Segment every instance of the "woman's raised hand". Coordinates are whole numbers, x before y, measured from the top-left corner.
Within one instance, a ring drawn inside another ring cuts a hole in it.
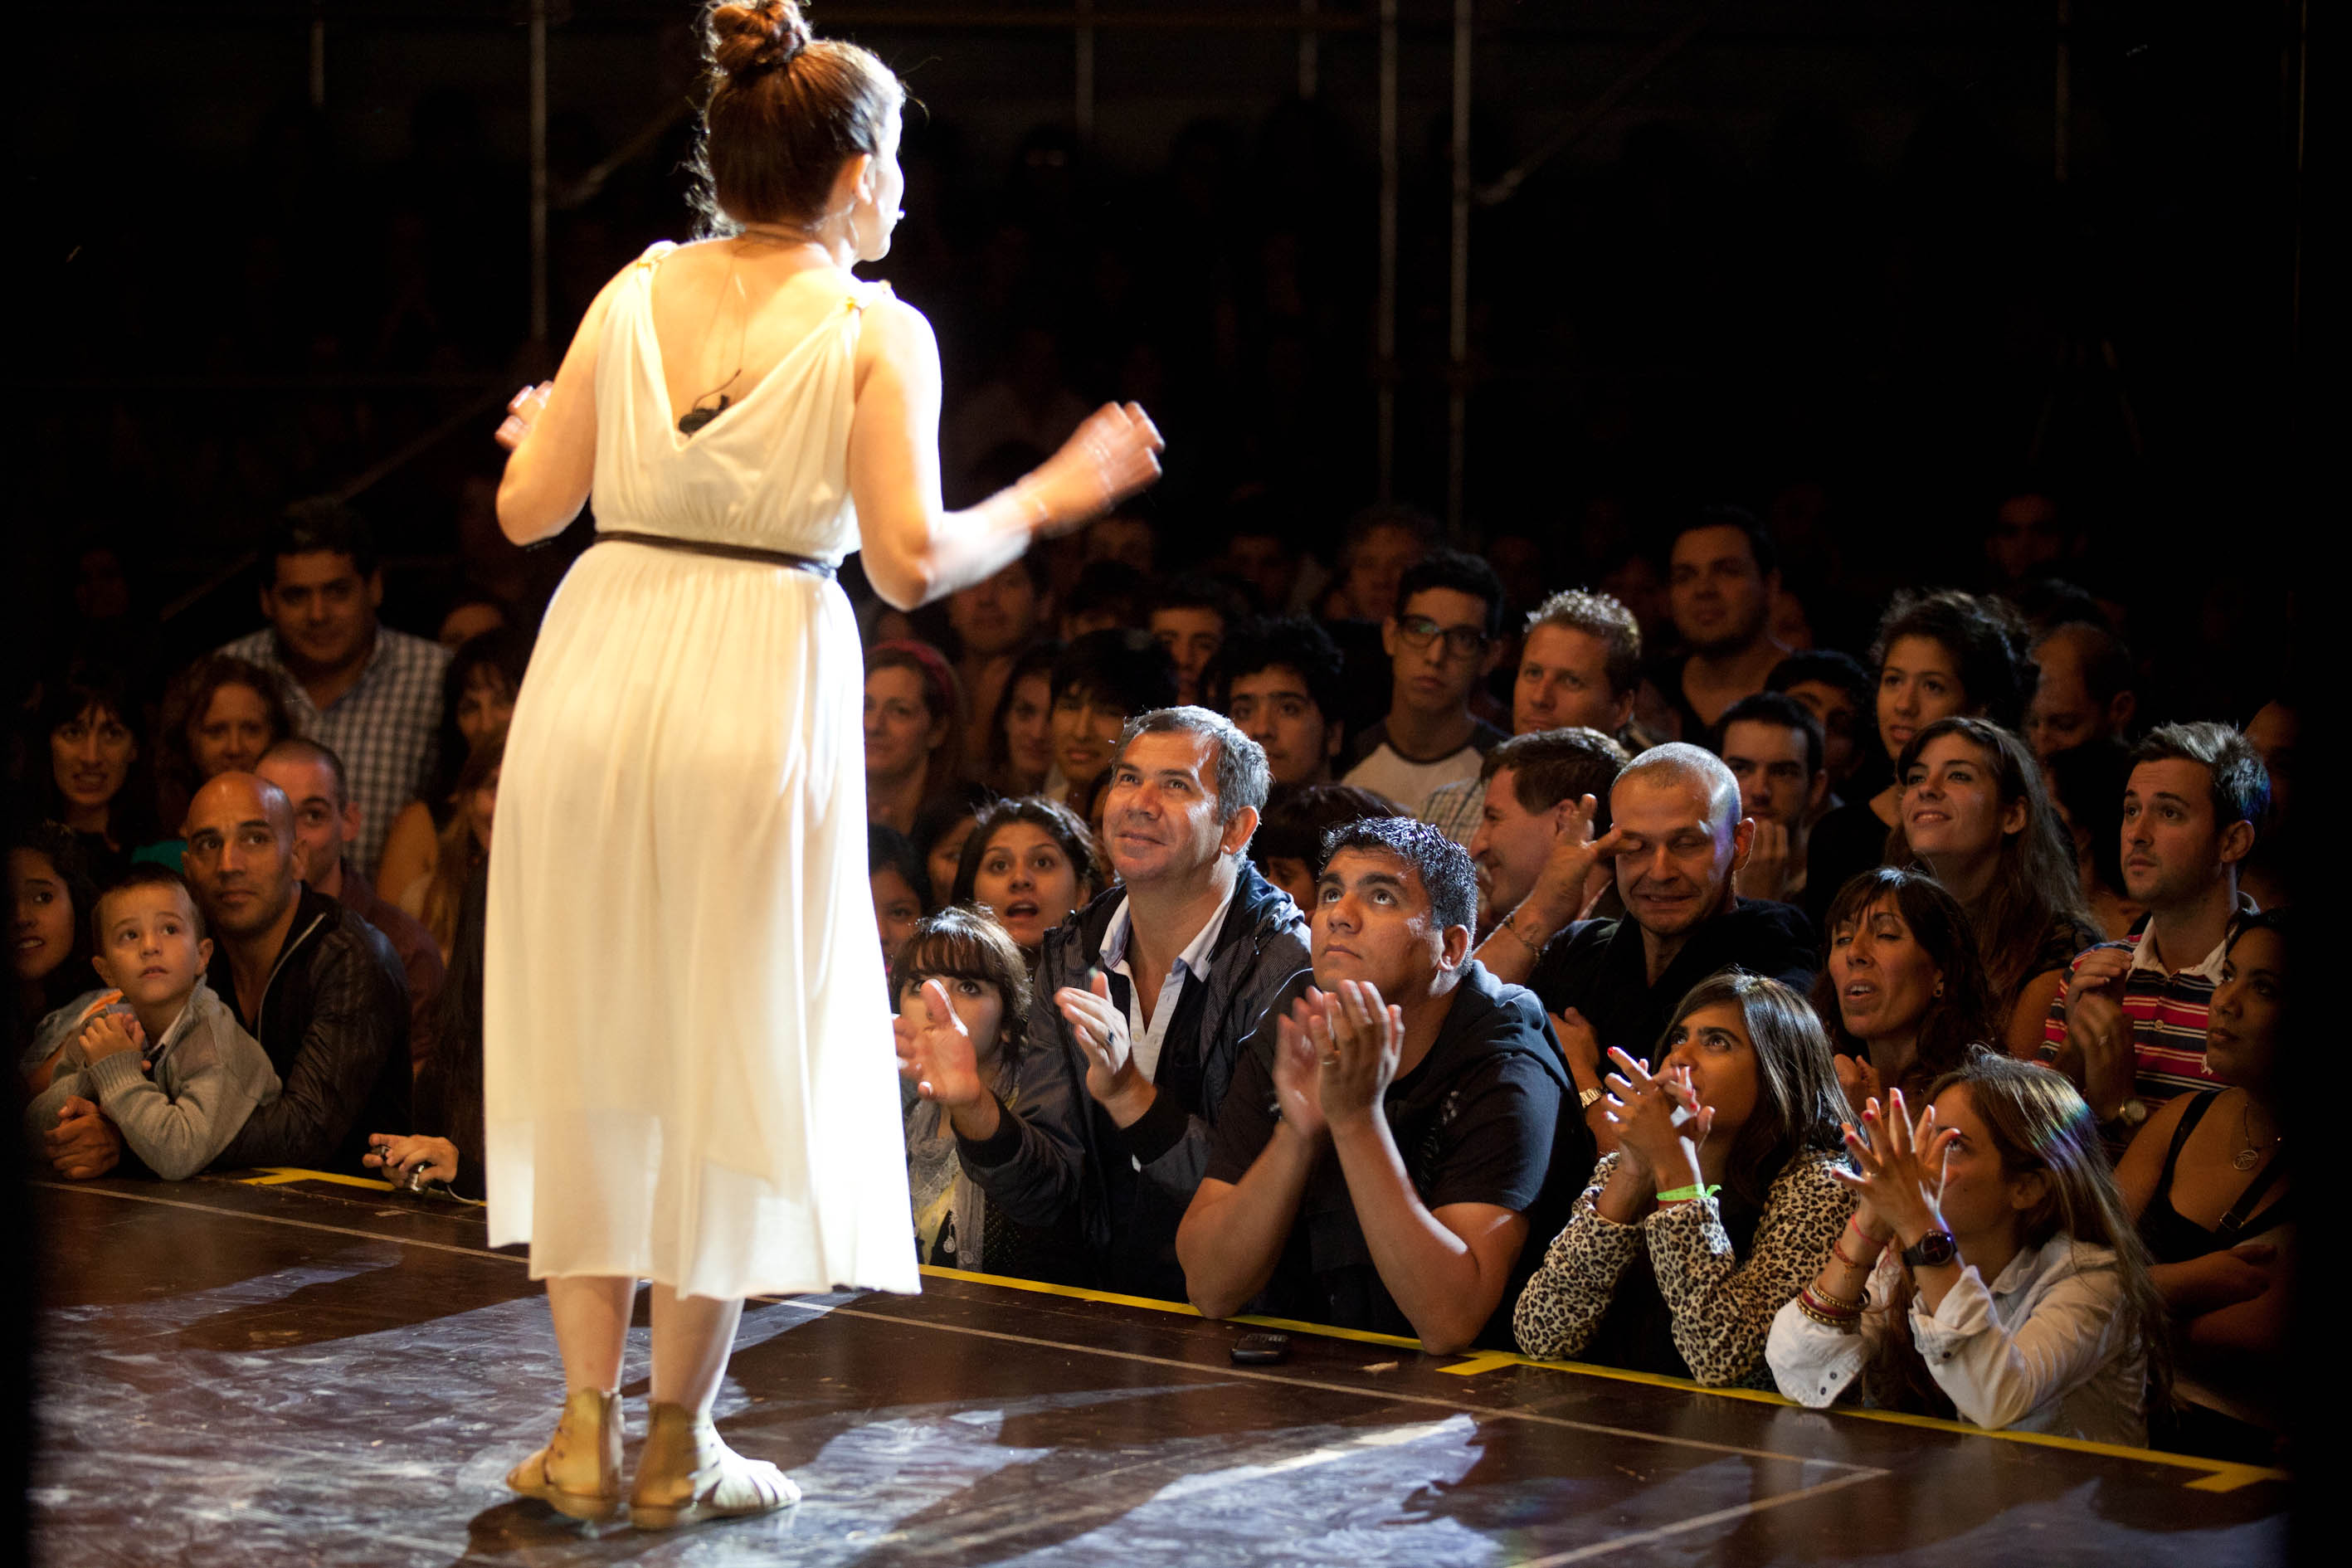
[[[1166,444],[1139,404],[1106,404],[1087,419],[1055,455],[1019,483],[1044,512],[1036,531],[1048,536],[1071,531],[1154,481],[1160,474],[1159,455]]]
[[[977,1103],[988,1091],[980,1076],[974,1042],[967,1027],[955,1013],[944,982],[935,976],[923,984],[921,1016],[909,1012],[893,1020],[901,1074],[915,1080],[918,1094],[951,1110]]]
[[[1915,1125],[1909,1121],[1902,1090],[1891,1090],[1884,1106],[1874,1097],[1864,1108],[1862,1132],[1850,1123],[1843,1127],[1844,1141],[1859,1172],[1832,1171],[1834,1178],[1854,1191],[1861,1202],[1854,1223],[1870,1238],[1882,1242],[1899,1237],[1906,1246],[1944,1226],[1939,1206],[1945,1160],[1958,1130],[1937,1127],[1933,1104],[1922,1110]]]

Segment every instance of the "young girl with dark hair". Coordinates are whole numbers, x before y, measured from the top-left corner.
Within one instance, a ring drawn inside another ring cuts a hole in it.
[[[457,649],[443,675],[443,718],[436,736],[434,769],[418,799],[406,804],[394,819],[379,858],[373,882],[378,892],[392,899],[436,869],[441,835],[458,808],[457,781],[478,741],[508,726],[532,653],[533,635],[524,628],[500,627],[474,636]]]
[[[1033,646],[1018,657],[1006,678],[989,725],[985,752],[978,774],[980,781],[1006,796],[1018,797],[1041,793],[1054,766],[1052,727],[1052,674],[1063,645],[1051,640]]]
[[[90,963],[92,942],[89,918],[98,894],[75,834],[58,823],[39,823],[22,830],[8,846],[7,866],[15,1022],[26,1047],[19,1066],[34,1095],[47,1088],[56,1056],[80,1026],[82,1011],[98,987]]]
[[[1776,1312],[1811,1277],[1854,1206],[1840,1182],[1842,1097],[1826,1036],[1804,998],[1780,983],[1732,969],[1702,981],[1679,1003],[1656,1070],[1618,1050],[1608,1105],[1619,1148],[1604,1157],[1514,1310],[1518,1346],[1534,1357],[1570,1357],[1728,1386],[1761,1378],[1765,1338]]]
[[[2144,1393],[2153,1372],[2159,1404],[2168,1392],[2162,1307],[2087,1105],[2063,1075],[1981,1048],[1937,1081],[1915,1123],[1900,1089],[1866,1107],[1860,1126],[1843,1133],[1859,1170],[1836,1176],[1860,1201],[1853,1218],[1803,1291],[1783,1305],[1772,1324],[1767,1355],[1780,1392],[1812,1408],[1833,1404],[1859,1380],[1869,1405],[1959,1418],[1986,1428],[2012,1427],[2138,1447],[2147,1440]]]
[[[2012,1055],[2030,1059],[2038,1054],[2050,1009],[2074,957],[2101,938],[2084,898],[2071,844],[2047,796],[2039,765],[2017,735],[1980,720],[1955,716],[1920,729],[1898,756],[1895,773],[1902,790],[1900,846],[1889,855],[1893,864],[1924,864],[1966,909],[1994,1000],[1999,1043]]]
[[[1881,620],[1866,663],[1875,675],[1875,730],[1886,757],[1896,758],[1925,726],[1949,715],[1977,715],[2012,731],[2021,723],[2038,673],[2029,656],[2026,626],[2015,610],[2000,598],[1947,590],[1897,594]],[[1808,841],[1808,887],[1839,889],[1855,873],[1885,861],[1899,841],[1901,786],[1899,771],[1895,781],[1867,798],[1851,799],[1815,824]]]
[[[1046,933],[1108,886],[1109,874],[1087,826],[1065,805],[1035,796],[995,803],[983,808],[964,845],[950,900],[955,904],[974,903],[994,917],[1033,965]]]
[[[1035,1071],[1025,1058],[1032,994],[1026,963],[1006,931],[983,911],[952,907],[925,918],[901,950],[892,969],[910,1189],[919,1253],[924,1263],[971,1271],[1052,1280],[1074,1279],[1069,1270],[1085,1254],[1076,1236],[1035,1230],[1005,1217],[964,1172],[957,1151],[957,1136],[935,1096],[959,1088],[950,1078],[976,1079],[1010,1109],[1022,1102],[1024,1069]]]
[[[1826,914],[1824,960],[1811,994],[1815,1011],[1827,1026],[1850,1115],[1859,1117],[1866,1102],[1898,1086],[1916,1101],[1937,1078],[1958,1065],[1969,1048],[1995,1038],[1993,999],[1964,909],[1936,879],[1914,868],[1882,867],[1853,878],[1832,902]]]

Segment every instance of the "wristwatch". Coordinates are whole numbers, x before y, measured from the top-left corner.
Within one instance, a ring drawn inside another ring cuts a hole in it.
[[[2151,1113],[2151,1107],[2145,1099],[2135,1096],[2122,1102],[2113,1121],[2128,1129],[2137,1129],[2147,1121]]]
[[[1903,1249],[1901,1255],[1902,1262],[1915,1270],[1923,1267],[1938,1266],[1950,1263],[1957,1255],[1957,1241],[1948,1230],[1938,1228],[1925,1233],[1918,1242]]]

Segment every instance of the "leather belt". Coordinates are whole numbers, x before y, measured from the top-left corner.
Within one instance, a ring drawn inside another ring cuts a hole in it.
[[[799,570],[830,580],[837,575],[835,564],[821,559],[781,551],[623,530],[599,529],[593,542],[619,542]]]

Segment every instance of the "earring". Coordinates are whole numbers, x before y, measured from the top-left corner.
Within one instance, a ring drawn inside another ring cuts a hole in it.
[[[1940,998],[1944,994],[1944,982],[1939,979],[1936,984],[1932,994],[1934,997]]]

